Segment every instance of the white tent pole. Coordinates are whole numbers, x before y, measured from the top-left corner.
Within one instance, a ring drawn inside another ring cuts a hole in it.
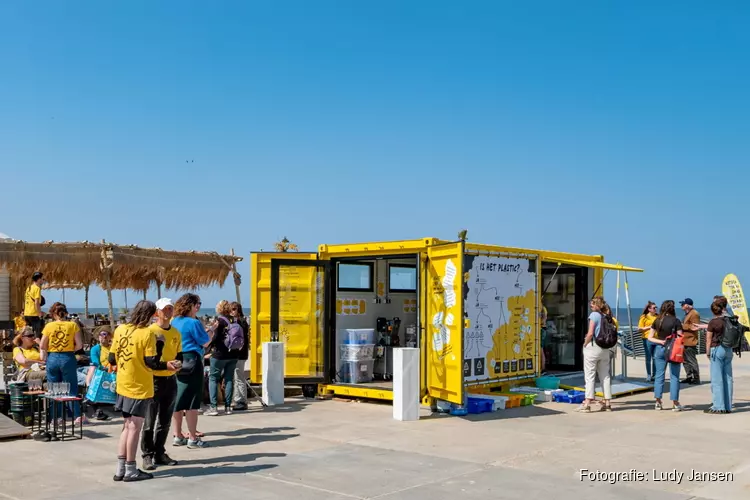
[[[619,320],[620,298],[620,270],[617,271],[616,286],[616,303],[615,318],[619,326]]]
[[[626,270],[624,273],[624,283],[626,303],[627,310],[628,316],[629,334],[634,355],[635,357],[635,339],[633,333],[633,328],[631,308],[629,293],[629,284]],[[623,377],[627,377],[627,366],[624,362],[623,371]]]

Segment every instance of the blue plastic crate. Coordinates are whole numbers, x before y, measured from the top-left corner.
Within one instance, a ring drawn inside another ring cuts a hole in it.
[[[467,407],[468,413],[473,414],[478,414],[488,412],[492,412],[494,403],[491,399],[469,397],[467,403]]]
[[[557,393],[553,393],[553,398],[554,402],[574,404],[579,404],[583,402],[585,398],[585,393],[581,391],[573,390],[566,391]]]

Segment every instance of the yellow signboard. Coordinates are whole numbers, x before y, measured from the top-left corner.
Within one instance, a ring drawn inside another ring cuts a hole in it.
[[[746,326],[750,327],[746,302],[741,285],[736,275],[732,274],[728,274],[724,279],[722,287],[722,294],[726,297],[734,315],[736,315],[740,323]],[[745,334],[745,335],[749,343],[750,341],[750,331]]]

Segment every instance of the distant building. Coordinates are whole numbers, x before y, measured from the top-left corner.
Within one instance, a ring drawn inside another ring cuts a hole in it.
[[[0,321],[7,321],[11,319],[11,287],[10,274],[4,267],[0,267]],[[0,233],[0,241],[15,241],[4,233]]]

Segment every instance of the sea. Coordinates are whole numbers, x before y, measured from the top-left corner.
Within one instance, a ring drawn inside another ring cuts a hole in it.
[[[108,315],[108,308],[95,308],[89,307],[89,314],[92,315],[97,314]],[[215,308],[202,308],[199,313],[199,316],[216,316]],[[84,312],[84,307],[74,307],[68,306],[68,312],[71,314],[78,314],[82,315]],[[124,312],[122,308],[114,307],[114,314],[120,314]]]
[[[617,315],[619,323],[623,326],[627,324],[628,316],[628,312],[627,308],[620,308]],[[707,320],[714,317],[709,308],[696,308],[700,315],[701,319]],[[637,325],[638,320],[642,312],[642,308],[631,308],[630,313],[632,317],[633,324]],[[202,308],[198,316],[215,316],[215,309],[212,308]],[[89,308],[89,314],[108,314],[108,308]],[[83,314],[84,308],[69,307],[69,313]],[[681,309],[677,309],[677,316],[680,320],[684,318],[684,313]],[[115,308],[115,313],[121,313],[121,308]],[[246,315],[249,312],[245,311]]]
[[[709,320],[713,318],[713,314],[709,308],[704,308],[696,307],[696,311],[699,313],[701,320]],[[618,320],[621,325],[626,326],[628,319],[628,312],[627,308],[619,308],[617,316]],[[637,325],[639,317],[642,313],[642,308],[631,308],[630,312],[634,326]],[[676,314],[678,319],[682,320],[686,314],[677,306]]]

